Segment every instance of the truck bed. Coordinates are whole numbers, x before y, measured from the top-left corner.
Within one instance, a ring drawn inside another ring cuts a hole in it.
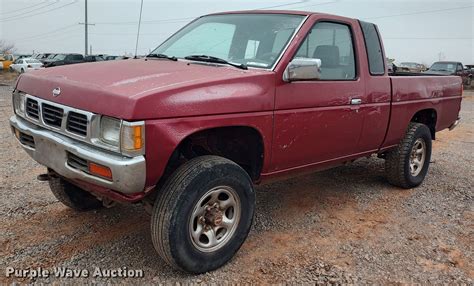
[[[392,92],[392,104],[390,120],[384,147],[395,146],[403,136],[410,121],[414,117],[416,113],[425,110],[435,110],[436,122],[435,131],[439,131],[448,128],[457,120],[461,105],[462,95],[462,81],[460,77],[454,76],[444,76],[420,74],[403,74],[399,73],[390,77]]]

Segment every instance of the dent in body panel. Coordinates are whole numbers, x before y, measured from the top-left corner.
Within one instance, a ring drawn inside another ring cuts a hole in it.
[[[287,169],[303,165],[326,160],[337,157],[351,154],[358,147],[353,145],[358,143],[362,127],[361,113],[353,112],[348,105],[332,107],[283,111],[277,111],[275,114],[275,130],[272,161],[272,171]]]

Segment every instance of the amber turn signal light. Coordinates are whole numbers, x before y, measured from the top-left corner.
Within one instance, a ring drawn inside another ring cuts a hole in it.
[[[89,162],[89,172],[94,175],[105,178],[111,180],[112,180],[112,172],[109,168],[95,163]]]

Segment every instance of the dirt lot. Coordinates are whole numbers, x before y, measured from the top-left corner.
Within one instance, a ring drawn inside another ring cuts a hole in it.
[[[50,192],[47,184],[36,180],[36,176],[45,170],[24,153],[9,132],[8,119],[11,114],[11,86],[0,86],[0,171],[0,268],[0,284],[14,281],[5,277],[5,268],[9,266],[17,269],[66,267],[93,270],[95,266],[107,269],[142,269],[145,275],[142,279],[104,278],[92,278],[98,283],[248,282],[253,283],[301,282],[370,283],[474,283],[474,180],[473,176],[474,146],[474,92],[466,92],[462,110],[463,124],[454,131],[442,131],[435,142],[431,168],[424,184],[417,189],[403,190],[388,185],[383,175],[383,160],[375,158],[361,159],[350,165],[323,172],[269,185],[257,187],[257,211],[254,226],[248,239],[238,254],[228,265],[214,272],[197,276],[191,276],[172,270],[155,254],[150,238],[149,217],[140,205],[125,205],[88,213],[77,213],[68,209],[58,202]],[[15,279],[20,282],[59,282],[76,283],[93,280],[42,278],[37,280]]]

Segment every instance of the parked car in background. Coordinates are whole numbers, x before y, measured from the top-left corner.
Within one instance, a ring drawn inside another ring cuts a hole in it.
[[[172,36],[144,59],[103,63],[94,66],[94,73],[87,64],[23,74],[19,78],[12,96],[15,115],[10,118],[11,130],[24,150],[46,168],[42,178],[49,181],[50,189],[59,201],[74,210],[90,210],[118,202],[143,203],[151,215],[151,240],[158,254],[172,267],[193,273],[203,273],[216,269],[229,261],[243,244],[250,230],[256,208],[254,185],[337,166],[374,154],[384,159],[387,179],[393,185],[407,189],[419,186],[425,180],[431,160],[432,144],[438,131],[458,126],[463,91],[461,78],[456,76],[388,75],[382,42],[376,25],[354,19],[318,13],[295,11],[251,11],[214,14],[198,18]],[[65,243],[79,243],[74,240]]]
[[[403,62],[399,64],[398,69],[399,72],[411,72],[418,73],[423,72],[427,70],[426,66],[425,66],[422,64],[417,63],[413,62]]]
[[[52,54],[50,53],[41,53],[43,54],[38,54],[33,57],[43,62],[46,59]]]
[[[21,54],[19,55],[15,55],[16,59],[29,58],[33,57],[32,56],[31,54]]]
[[[15,61],[15,56],[11,54],[6,54],[4,55],[0,55],[1,68],[4,70],[9,70],[10,65]]]
[[[22,59],[18,59],[9,67],[10,71],[15,71],[20,73],[24,73],[33,70],[35,70],[43,68],[43,63],[37,59],[31,58],[20,58]]]
[[[471,83],[472,83],[472,79],[474,75],[474,65],[466,65],[465,68],[470,75],[471,79]]]
[[[113,60],[123,60],[128,59],[131,57],[123,56],[108,56],[104,59],[108,61]]]
[[[54,53],[50,54],[46,57],[47,58],[41,59],[41,61],[45,66],[49,63],[53,61],[54,61],[54,57],[59,54],[52,54]]]
[[[439,62],[435,62],[425,73],[429,74],[446,75],[455,75],[461,77],[465,86],[470,86],[472,82],[472,73],[464,68],[464,65],[460,62],[441,61]]]
[[[87,62],[95,62],[104,61],[104,58],[102,56],[96,55],[89,55],[85,57],[84,56],[84,61]]]
[[[45,67],[52,67],[57,66],[74,64],[81,63],[85,62],[84,59],[83,55],[79,54],[57,54],[49,61],[45,62]]]

